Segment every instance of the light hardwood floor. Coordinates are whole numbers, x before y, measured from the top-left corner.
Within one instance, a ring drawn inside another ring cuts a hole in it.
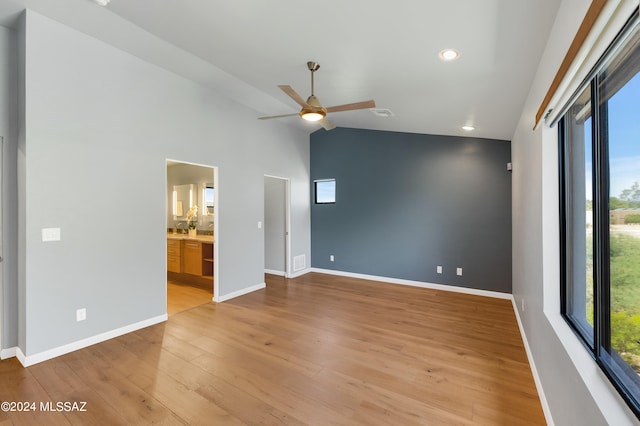
[[[415,425],[527,425],[544,424],[544,418],[510,301],[310,273],[292,280],[267,275],[267,288],[220,304],[209,303],[172,315],[167,322],[144,329],[23,369],[14,358],[0,362],[0,401],[86,401],[86,412],[28,413],[0,413],[0,424],[217,424]]]
[[[167,312],[169,316],[201,305],[212,301],[213,296],[212,283],[210,287],[195,285],[174,280],[167,280]]]

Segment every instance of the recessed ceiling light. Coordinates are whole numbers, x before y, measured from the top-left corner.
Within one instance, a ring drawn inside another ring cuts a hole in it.
[[[110,1],[111,0],[94,0],[96,3],[102,6],[106,6]]]
[[[462,125],[462,129],[466,131],[471,131],[475,130],[475,127],[467,125],[463,126]]]
[[[460,54],[457,50],[451,49],[445,49],[439,52],[439,56],[442,60],[447,61],[451,61],[457,59],[460,55]]]

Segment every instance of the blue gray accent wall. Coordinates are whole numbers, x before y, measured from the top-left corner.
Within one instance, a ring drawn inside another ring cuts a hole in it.
[[[511,293],[511,176],[505,165],[510,161],[510,141],[340,128],[328,132],[321,129],[311,135],[311,180],[336,178],[336,204],[314,204],[312,193],[311,226],[311,267],[355,273]],[[443,266],[443,274],[437,274],[437,265]],[[460,266],[463,273],[461,277],[455,273]]]

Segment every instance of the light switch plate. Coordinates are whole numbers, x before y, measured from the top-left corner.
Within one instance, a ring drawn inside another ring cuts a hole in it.
[[[61,233],[60,228],[43,228],[42,231],[42,241],[44,242],[55,241],[59,241],[61,238]]]
[[[462,272],[462,268],[458,267],[456,270],[456,272],[458,276],[462,276],[463,275]]]
[[[443,273],[443,269],[442,266],[438,265],[437,268],[437,272],[438,274],[442,274]]]

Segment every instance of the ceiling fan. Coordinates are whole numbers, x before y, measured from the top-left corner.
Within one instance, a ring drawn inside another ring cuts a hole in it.
[[[260,117],[260,120],[286,117],[298,115],[302,118],[308,121],[316,121],[323,126],[325,130],[331,130],[336,127],[325,118],[328,113],[329,113],[371,108],[375,108],[375,101],[371,100],[329,107],[324,108],[314,93],[314,73],[321,67],[317,62],[309,61],[306,65],[311,73],[311,94],[306,101],[290,86],[286,85],[278,85],[280,89],[302,107],[301,111],[296,114],[287,114],[274,116]]]

